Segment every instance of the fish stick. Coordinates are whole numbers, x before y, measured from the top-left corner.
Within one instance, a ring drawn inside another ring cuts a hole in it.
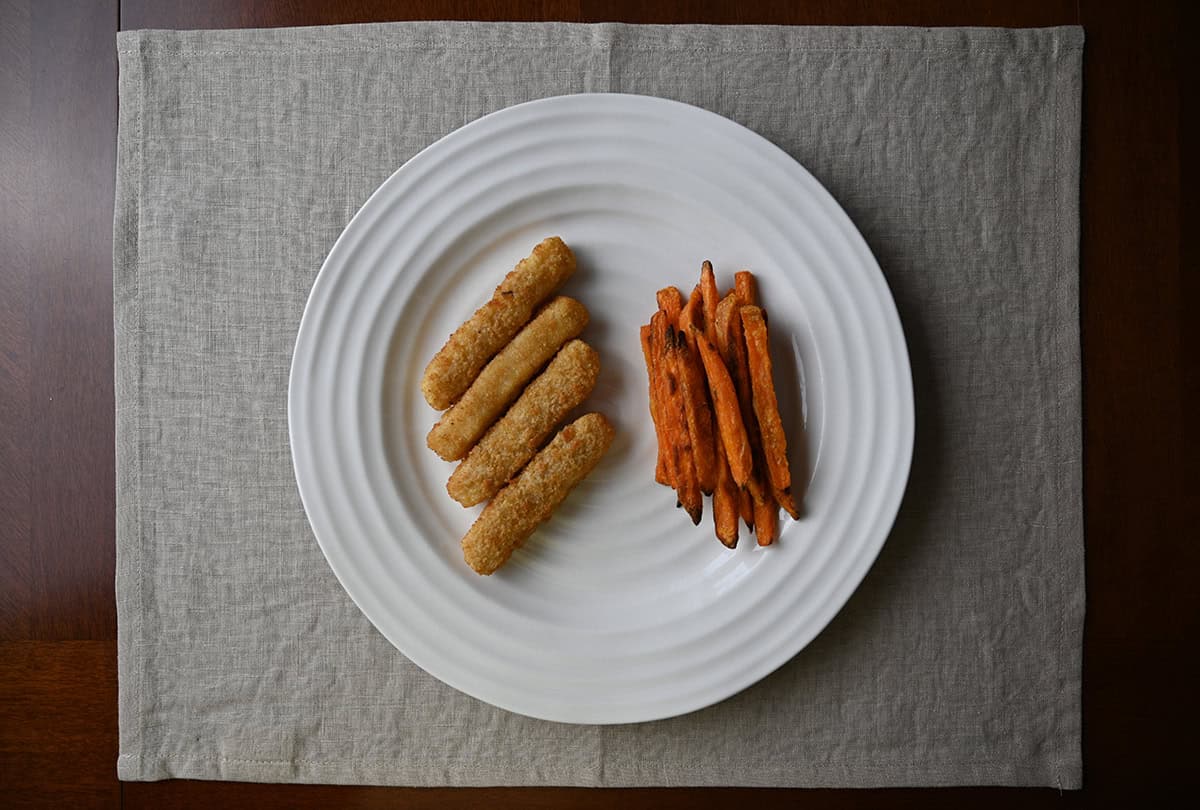
[[[578,336],[588,323],[588,311],[579,301],[561,296],[551,301],[487,365],[459,400],[442,417],[427,436],[427,445],[442,458],[449,461],[463,458],[477,441],[509,404],[518,397],[526,383],[559,349],[566,341]]]
[[[428,364],[421,381],[421,390],[429,405],[438,410],[445,410],[461,397],[491,358],[505,346],[530,319],[536,307],[540,304],[576,271],[576,259],[571,250],[558,236],[544,240],[508,274],[494,292],[493,297],[456,330]]]
[[[743,306],[741,312],[749,363],[749,375],[753,392],[753,406],[761,432],[762,452],[770,484],[780,505],[794,518],[800,517],[791,492],[791,478],[787,455],[787,443],[774,387],[765,315],[758,306]]]
[[[550,518],[555,508],[565,499],[572,489],[592,471],[612,442],[615,430],[605,417],[598,413],[589,413],[563,428],[548,445],[537,454],[514,480],[500,491],[487,505],[462,540],[464,560],[480,575],[490,575],[506,562],[510,557],[539,526]]]
[[[576,339],[567,343],[538,377],[533,380],[505,415],[496,422],[470,451],[448,480],[447,489],[451,497],[465,507],[473,506],[492,497],[521,469],[570,410],[580,404],[594,388],[600,367],[599,357],[596,351],[582,340]]]

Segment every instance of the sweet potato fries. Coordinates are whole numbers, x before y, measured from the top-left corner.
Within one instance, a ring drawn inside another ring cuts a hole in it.
[[[648,376],[650,409],[658,444],[655,480],[677,490],[677,502],[698,525],[702,512],[702,494],[711,494],[715,534],[724,545],[733,549],[737,545],[739,517],[756,533],[759,545],[771,545],[778,535],[778,511],[781,506],[793,519],[799,517],[788,460],[788,446],[774,385],[765,310],[758,298],[757,281],[748,270],[737,272],[733,289],[722,299],[711,263],[703,262],[699,283],[686,300],[676,287],[665,287],[656,294],[658,309],[639,333]]]

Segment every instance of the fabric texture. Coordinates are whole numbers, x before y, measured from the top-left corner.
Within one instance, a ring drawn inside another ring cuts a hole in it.
[[[116,364],[120,777],[423,785],[592,785],[918,786],[971,784],[1081,786],[1081,652],[1084,609],[1078,303],[1081,29],[924,29],[409,23],[305,29],[122,33],[114,270]],[[484,114],[528,99],[584,91],[644,93],[696,104],[744,124],[783,148],[811,171],[846,209],[879,259],[901,314],[915,373],[917,440],[908,493],[882,554],[848,605],[812,644],[769,678],[716,706],[671,720],[623,726],[567,726],[509,714],[454,691],[411,664],[374,630],[336,581],[306,523],[289,455],[286,394],[292,349],[310,286],[335,238],[374,189],[419,149]]]

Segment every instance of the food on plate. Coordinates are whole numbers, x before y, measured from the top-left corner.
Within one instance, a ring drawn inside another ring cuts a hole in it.
[[[731,291],[719,304],[717,310],[717,340],[715,344],[733,383],[739,408],[751,451],[758,446],[758,430],[753,411],[742,325],[739,312],[740,302],[735,293]],[[762,501],[761,469],[753,465],[746,481],[742,482],[756,503]]]
[[[655,476],[657,482],[669,486],[675,486],[669,473],[667,461],[667,452],[670,445],[670,438],[666,435],[665,418],[662,413],[662,403],[658,381],[662,372],[657,365],[658,359],[652,347],[651,327],[648,323],[640,328],[640,340],[649,380],[649,401],[652,420],[655,428],[657,443],[656,471]]]
[[[656,293],[658,309],[640,333],[650,386],[650,406],[658,443],[656,480],[676,489],[678,501],[698,524],[703,505],[693,492],[695,485],[711,496],[716,537],[729,548],[737,546],[739,517],[756,534],[759,545],[771,545],[778,536],[780,506],[794,519],[800,518],[788,460],[788,445],[773,381],[766,313],[761,305],[755,277],[748,269],[735,273],[734,286],[722,299],[710,261],[702,264],[700,280],[685,302],[677,287],[665,287]]]
[[[745,375],[739,372],[745,365],[738,350],[742,341],[741,326],[737,313],[739,302],[735,291],[718,300],[713,318],[714,328],[713,344],[718,350],[734,383],[740,410],[742,414],[751,448],[754,447],[756,435],[749,389]],[[749,529],[754,529],[754,504],[763,500],[761,484],[754,470],[739,493],[739,513]]]
[[[754,500],[753,505],[754,518],[753,529],[759,546],[770,546],[776,538],[778,530],[778,505],[772,498],[766,498],[760,502]]]
[[[592,470],[612,441],[614,430],[602,414],[587,414],[561,430],[543,448],[543,443],[595,387],[601,365],[597,352],[578,337],[589,322],[589,313],[581,302],[561,295],[543,303],[576,269],[575,255],[559,237],[544,239],[498,286],[491,300],[462,325],[429,363],[420,384],[429,405],[445,411],[426,437],[429,448],[446,461],[462,460],[446,482],[448,494],[466,508],[490,500],[462,541],[464,559],[477,573],[490,574],[497,570],[564,498]]]
[[[588,322],[588,312],[581,303],[571,298],[560,296],[550,302],[490,361],[462,396],[442,417],[429,433],[427,439],[428,446],[442,458],[449,461],[463,458],[477,441],[509,404],[519,396],[525,385],[565,342],[579,335]]]
[[[679,504],[687,511],[694,524],[698,524],[702,516],[703,498],[696,474],[690,434],[687,427],[686,400],[682,379],[682,367],[681,352],[686,352],[686,343],[671,323],[667,311],[659,310],[651,319],[651,347],[656,356],[655,367],[665,433],[668,438],[667,459],[668,477],[674,482]]]
[[[680,314],[683,307],[682,295],[677,287],[671,286],[657,290],[656,297],[659,308],[666,313],[670,325],[674,328],[678,328]]]
[[[735,273],[735,282],[734,293],[739,303],[743,306],[757,305],[757,283],[752,273],[747,270],[741,270]]]
[[[736,547],[738,539],[739,501],[740,492],[732,478],[718,433],[716,437],[717,461],[717,479],[712,498],[715,534],[720,541],[729,548]]]
[[[727,547],[734,548],[738,541],[738,515],[746,519],[748,527],[753,528],[753,514],[748,494],[738,488],[732,477],[720,434],[714,427],[715,462],[717,477],[712,500],[715,532],[718,539]],[[701,297],[702,319],[698,325],[710,343],[716,343],[716,315],[720,296],[711,262],[705,261],[702,265],[699,288]],[[741,510],[744,495],[747,509]]]
[[[740,486],[745,486],[752,470],[752,455],[736,393],[730,374],[720,356],[707,338],[701,335],[697,340],[716,414],[718,428],[733,480]]]
[[[762,454],[773,495],[794,519],[800,515],[791,494],[791,477],[787,453],[787,443],[774,387],[765,313],[758,306],[745,306],[741,310],[749,362],[749,367],[753,396],[753,407],[759,426]]]
[[[563,428],[528,464],[514,480],[502,489],[488,504],[462,540],[463,560],[480,575],[490,575],[503,565],[509,558],[539,526],[550,518],[554,510],[578,483],[592,471],[612,442],[615,430],[605,417],[598,413],[588,413]]]
[[[705,261],[702,265],[700,283],[704,317],[704,332],[711,342],[715,342],[717,309],[720,299],[719,290],[715,278],[715,274],[711,262]]]
[[[683,386],[688,428],[699,487],[704,494],[711,495],[716,487],[717,470],[713,415],[708,399],[705,377],[692,329],[703,330],[703,313],[701,292],[698,285],[680,312],[677,334],[683,336],[687,344],[680,353],[681,379]]]
[[[601,366],[597,352],[582,340],[573,339],[562,348],[542,373],[531,382],[505,415],[498,420],[472,449],[450,477],[446,487],[452,498],[465,507],[476,505],[495,495],[529,460],[562,420],[592,392]]]
[[[722,325],[719,331],[720,349],[734,380],[752,450],[753,470],[741,497],[741,509],[748,525],[755,530],[759,544],[769,545],[773,538],[772,530],[778,523],[772,520],[766,532],[754,528],[759,515],[777,509],[765,471],[760,430],[753,403],[749,364],[742,313],[745,307],[757,304],[757,286],[753,275],[748,271],[742,270],[735,274],[735,288],[727,297],[728,301],[718,305],[718,318]]]
[[[445,344],[430,361],[421,380],[421,390],[429,405],[438,410],[445,410],[464,394],[490,359],[506,345],[530,319],[535,309],[568,279],[576,270],[576,259],[569,247],[555,235],[544,240],[504,278],[489,301],[481,307],[451,335]]]

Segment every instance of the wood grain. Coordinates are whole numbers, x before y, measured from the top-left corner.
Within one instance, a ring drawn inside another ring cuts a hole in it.
[[[117,690],[115,641],[21,641],[0,643],[0,807],[30,807],[111,808],[119,805],[121,789],[114,772],[117,753]]]
[[[535,0],[531,2],[516,0],[422,0],[416,2],[400,2],[384,0],[344,0],[335,3],[324,0],[297,0],[275,2],[271,0],[210,0],[203,2],[188,0],[121,0],[121,29],[154,28],[195,29],[200,28],[236,28],[347,24],[372,22],[422,20],[536,21],[545,20],[574,21],[579,19],[579,0]]]
[[[1052,790],[993,788],[837,790],[800,790],[732,788],[642,788],[636,789],[524,788],[432,789],[287,785],[262,785],[193,781],[125,784],[125,807],[131,810],[155,810],[166,806],[178,810],[210,810],[217,807],[284,807],[299,810],[351,807],[367,810],[402,807],[408,810],[475,810],[482,808],[540,810],[567,808],[574,810],[637,810],[695,810],[699,808],[730,808],[734,810],[794,810],[799,807],[816,810],[883,810],[969,807],[973,810],[1010,810],[1016,805],[1033,809],[1082,806],[1086,799],[1081,793],[1060,794]]]
[[[5,187],[4,211],[15,211],[19,244],[5,251],[3,276],[16,301],[23,301],[24,315],[4,318],[6,392],[4,409],[13,419],[5,425],[4,523],[5,586],[10,578],[24,604],[15,613],[22,637],[42,640],[115,638],[114,567],[114,441],[111,241],[115,160],[116,64],[113,38],[118,6],[114,1],[83,4],[64,2],[9,3],[3,18],[5,42],[13,45],[14,70],[5,69],[6,93],[16,102],[2,114],[16,135],[3,140],[4,166],[16,166],[21,186]]]
[[[1077,23],[1078,13],[1076,0],[1011,0],[1007,2],[982,2],[978,0],[890,0],[886,2],[845,2],[841,0],[821,0],[801,3],[788,0],[770,0],[756,3],[714,2],[710,0],[679,0],[655,3],[638,0],[581,0],[582,19],[587,22],[614,21],[652,24],[683,23],[730,24],[972,26],[1037,27]]]
[[[1184,512],[1184,488],[1195,484],[1184,476],[1184,457],[1197,451],[1185,442],[1182,371],[1184,367],[1180,200],[1178,9],[1165,5],[1120,7],[1098,2],[1083,4],[1082,19],[1088,38],[1085,54],[1081,261],[1081,322],[1083,355],[1085,495],[1088,613],[1085,639],[1084,726],[1087,777],[1094,790],[1133,797],[1146,788],[1130,776],[1153,773],[1157,784],[1184,784],[1195,765],[1176,713],[1195,704],[1196,665],[1181,666],[1182,652],[1195,640],[1199,615],[1196,584],[1180,582],[1180,572],[1200,570],[1195,527]]]
[[[467,1],[135,0],[80,3],[0,0],[0,792],[0,806],[139,807],[609,807],[646,808],[723,807],[962,807],[1149,805],[1162,793],[1189,784],[1197,670],[1183,655],[1200,629],[1199,544],[1194,540],[1196,431],[1187,417],[1196,412],[1197,366],[1186,351],[1196,330],[1183,314],[1196,297],[1195,249],[1183,241],[1182,170],[1181,74],[1183,17],[1181,4],[1112,4],[1099,1],[816,0],[808,3],[671,0],[652,4],[622,0]],[[1042,26],[1080,22],[1085,25],[1082,274],[1085,502],[1089,609],[1085,639],[1084,791],[991,789],[839,791],[523,788],[472,790],[256,785],[208,782],[118,783],[115,778],[116,734],[113,556],[111,216],[116,115],[114,34],[118,27],[228,27],[302,25],[424,18],[657,22]]]

